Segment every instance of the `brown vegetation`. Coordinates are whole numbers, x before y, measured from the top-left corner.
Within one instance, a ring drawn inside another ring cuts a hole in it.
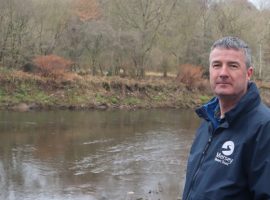
[[[197,66],[189,64],[185,64],[180,66],[179,71],[177,75],[176,80],[186,85],[187,89],[192,90],[197,89],[201,90],[206,91],[209,89],[209,85],[207,80],[204,77],[203,79],[204,70],[201,66]]]
[[[74,0],[74,6],[75,14],[79,17],[81,21],[96,20],[100,18],[101,16],[101,11],[100,6],[97,0]]]
[[[68,70],[69,72],[70,67],[74,63],[69,60],[63,58],[56,55],[48,55],[46,56],[38,56],[34,59],[33,60],[34,65],[37,66],[38,70],[38,74],[42,75],[40,76],[49,77],[60,78],[64,75],[65,75]]]

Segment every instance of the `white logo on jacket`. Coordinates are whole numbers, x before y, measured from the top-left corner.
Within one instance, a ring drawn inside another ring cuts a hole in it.
[[[215,159],[215,161],[216,161],[227,166],[230,165],[233,161],[233,159],[229,157],[229,156],[233,154],[235,146],[233,141],[226,141],[222,146],[222,150],[221,152],[223,153],[217,152]]]
[[[234,150],[234,143],[232,141],[229,141],[225,142],[222,146],[222,150],[223,148],[222,152],[225,156],[229,156],[232,155],[232,154]]]

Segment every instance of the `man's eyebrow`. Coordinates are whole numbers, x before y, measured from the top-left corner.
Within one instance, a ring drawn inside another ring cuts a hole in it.
[[[240,63],[236,61],[229,61],[226,63],[231,64],[236,64],[240,65]],[[221,63],[221,61],[217,60],[213,60],[215,61],[210,62],[216,64],[217,63]]]
[[[221,61],[217,60],[215,60],[211,62],[211,64],[215,63],[213,64],[220,63],[221,63]]]
[[[240,65],[240,63],[236,61],[229,61],[228,64],[235,64]]]

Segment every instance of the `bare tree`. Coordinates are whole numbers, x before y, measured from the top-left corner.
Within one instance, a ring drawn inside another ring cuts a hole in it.
[[[201,3],[200,1],[179,0],[176,4],[174,11],[172,15],[171,19],[164,28],[160,42],[163,50],[168,54],[174,55],[176,59],[176,67],[184,63],[193,62],[196,55],[194,51],[193,51],[198,45],[195,46],[191,44],[195,37],[197,32],[200,33],[200,17],[202,16]]]
[[[54,53],[54,52],[59,44],[61,37],[67,28],[67,24],[71,16],[70,5],[65,2],[59,1],[47,0],[49,1],[40,1],[35,4],[32,31],[33,37],[36,41],[36,45],[37,51],[36,53],[43,55],[48,55]]]
[[[98,68],[102,76],[104,74],[104,70],[102,66],[104,65],[103,56],[106,55],[105,59],[110,59],[108,55],[108,51],[111,51],[113,31],[111,27],[107,24],[101,21],[91,21],[86,24],[87,28],[86,31],[87,33],[85,37],[84,43],[84,47],[85,53],[87,57],[90,61],[91,71],[92,71],[92,75],[96,75],[97,73]]]
[[[0,2],[1,3],[0,22],[0,39],[1,37],[0,44],[0,61],[4,65],[8,67],[15,67],[19,65],[23,59],[23,50],[24,52],[23,45],[24,39],[28,33],[27,30],[30,18],[29,13],[31,6],[27,0],[24,5],[25,6],[20,6],[16,0],[11,0],[9,1],[5,0]]]
[[[168,17],[163,14],[169,14],[164,12],[172,7],[171,1],[159,0],[114,0],[115,9],[115,13],[119,20],[119,32],[130,32],[134,38],[132,46],[134,47],[131,54],[133,62],[136,67],[137,75],[143,77],[145,72],[146,64],[150,53],[156,41],[159,29],[166,21]]]

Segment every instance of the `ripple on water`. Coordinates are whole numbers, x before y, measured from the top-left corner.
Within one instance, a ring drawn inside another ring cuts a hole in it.
[[[99,140],[96,140],[85,142],[82,144],[85,145],[95,144],[102,143],[107,143],[113,141],[112,139],[103,139]]]

